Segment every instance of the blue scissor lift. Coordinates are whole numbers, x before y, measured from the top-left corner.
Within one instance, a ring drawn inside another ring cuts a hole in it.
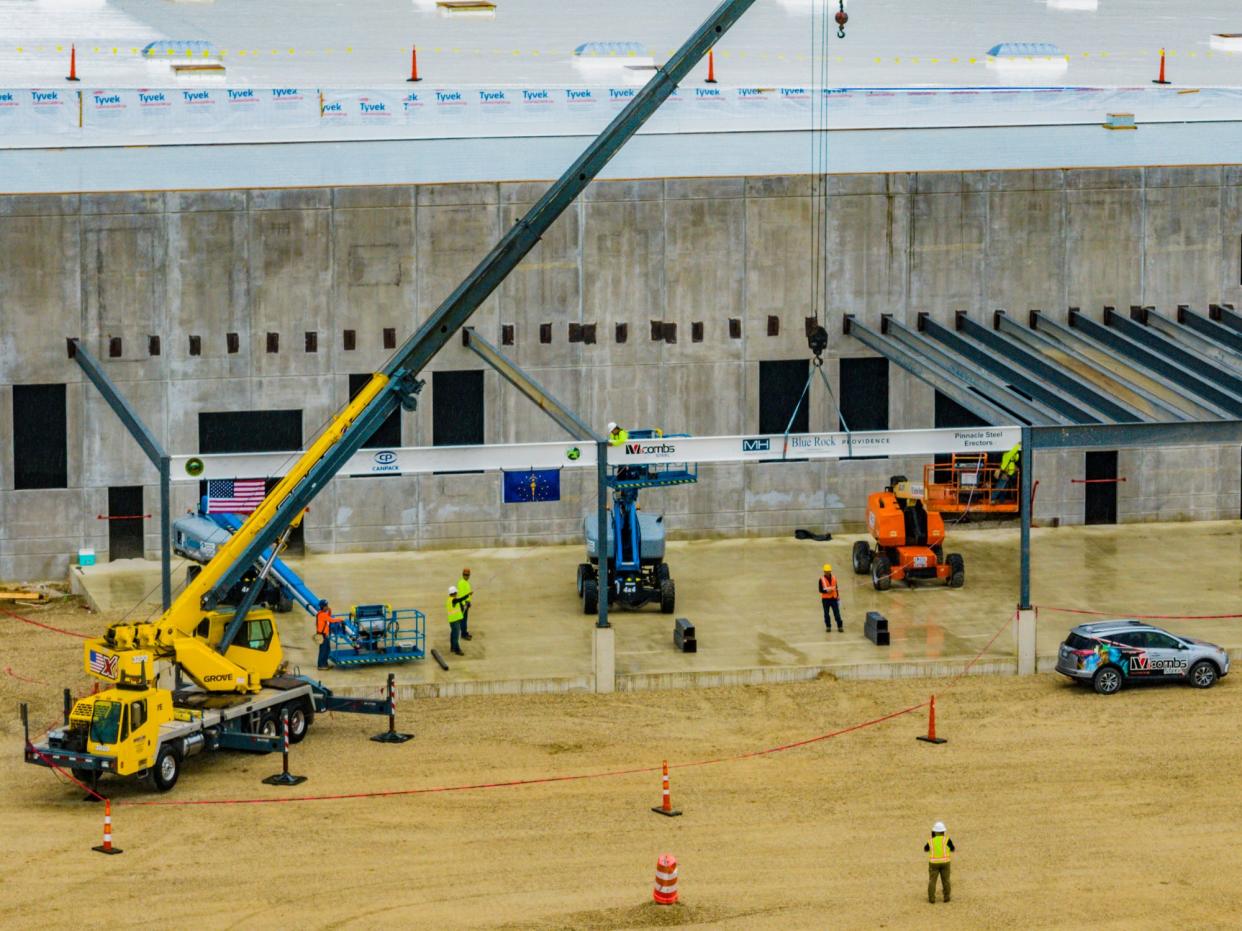
[[[603,573],[600,568],[598,532],[595,518],[585,519],[584,524],[588,561],[578,565],[577,588],[586,614],[596,614],[601,588],[607,593],[608,603],[634,609],[656,601],[664,614],[671,614],[675,609],[675,585],[664,557],[666,535],[663,515],[655,516],[642,512],[637,504],[640,489],[692,484],[697,482],[698,464],[678,463],[656,463],[640,465],[611,465],[607,482],[613,493]],[[644,429],[629,431],[628,439],[638,441],[688,436]]]

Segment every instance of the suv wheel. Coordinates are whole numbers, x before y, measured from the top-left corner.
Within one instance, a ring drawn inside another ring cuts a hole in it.
[[[1106,666],[1098,671],[1093,678],[1093,687],[1098,694],[1107,695],[1116,693],[1121,689],[1123,680],[1121,671],[1116,666]]]
[[[1206,689],[1214,685],[1218,677],[1217,669],[1211,661],[1201,660],[1193,665],[1189,673],[1189,681],[1195,688]]]

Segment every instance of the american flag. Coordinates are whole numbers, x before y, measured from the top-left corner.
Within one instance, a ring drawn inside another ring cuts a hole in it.
[[[116,673],[119,657],[114,654],[110,655],[90,650],[90,671],[113,680],[117,677]]]
[[[208,513],[251,513],[256,509],[265,497],[265,479],[221,479],[209,480],[207,484]]]

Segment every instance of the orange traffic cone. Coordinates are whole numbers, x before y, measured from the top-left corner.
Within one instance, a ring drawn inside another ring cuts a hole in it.
[[[714,49],[709,49],[708,60],[708,74],[705,83],[717,83],[714,71]]]
[[[105,799],[105,811],[104,820],[103,841],[102,845],[92,847],[93,851],[99,852],[104,854],[113,855],[121,854],[123,852],[120,848],[114,847],[112,843],[110,799]]]
[[[678,900],[677,881],[678,875],[676,858],[671,854],[663,854],[658,857],[653,896],[653,901],[662,905],[675,904]]]
[[[79,80],[76,74],[76,47],[71,44],[71,51],[70,70],[66,80],[72,82],[78,82]]]
[[[1162,85],[1172,84],[1171,82],[1165,79],[1166,50],[1161,47],[1160,54],[1159,69],[1158,78],[1151,82]]]
[[[937,737],[935,723],[935,698],[933,694],[930,699],[929,708],[928,731],[927,735],[917,737],[918,740],[935,744],[941,744],[947,742],[948,739]]]
[[[407,78],[407,82],[415,82],[422,81],[418,73],[417,54],[416,46],[412,46],[411,59],[411,74],[409,78]]]
[[[673,809],[671,805],[669,771],[669,767],[667,761],[663,761],[662,780],[662,800],[661,805],[651,809],[652,811],[669,817],[679,816],[683,813],[679,810]]]

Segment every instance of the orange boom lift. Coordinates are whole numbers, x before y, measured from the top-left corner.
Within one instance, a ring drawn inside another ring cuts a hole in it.
[[[862,540],[855,542],[852,553],[852,565],[856,574],[870,573],[875,590],[888,590],[893,581],[903,581],[912,586],[916,580],[942,580],[952,588],[964,585],[964,560],[958,553],[943,554],[944,524],[941,514],[924,508],[922,488],[899,475],[893,477],[883,491],[869,494],[867,508],[868,529],[875,542],[874,548]]]

